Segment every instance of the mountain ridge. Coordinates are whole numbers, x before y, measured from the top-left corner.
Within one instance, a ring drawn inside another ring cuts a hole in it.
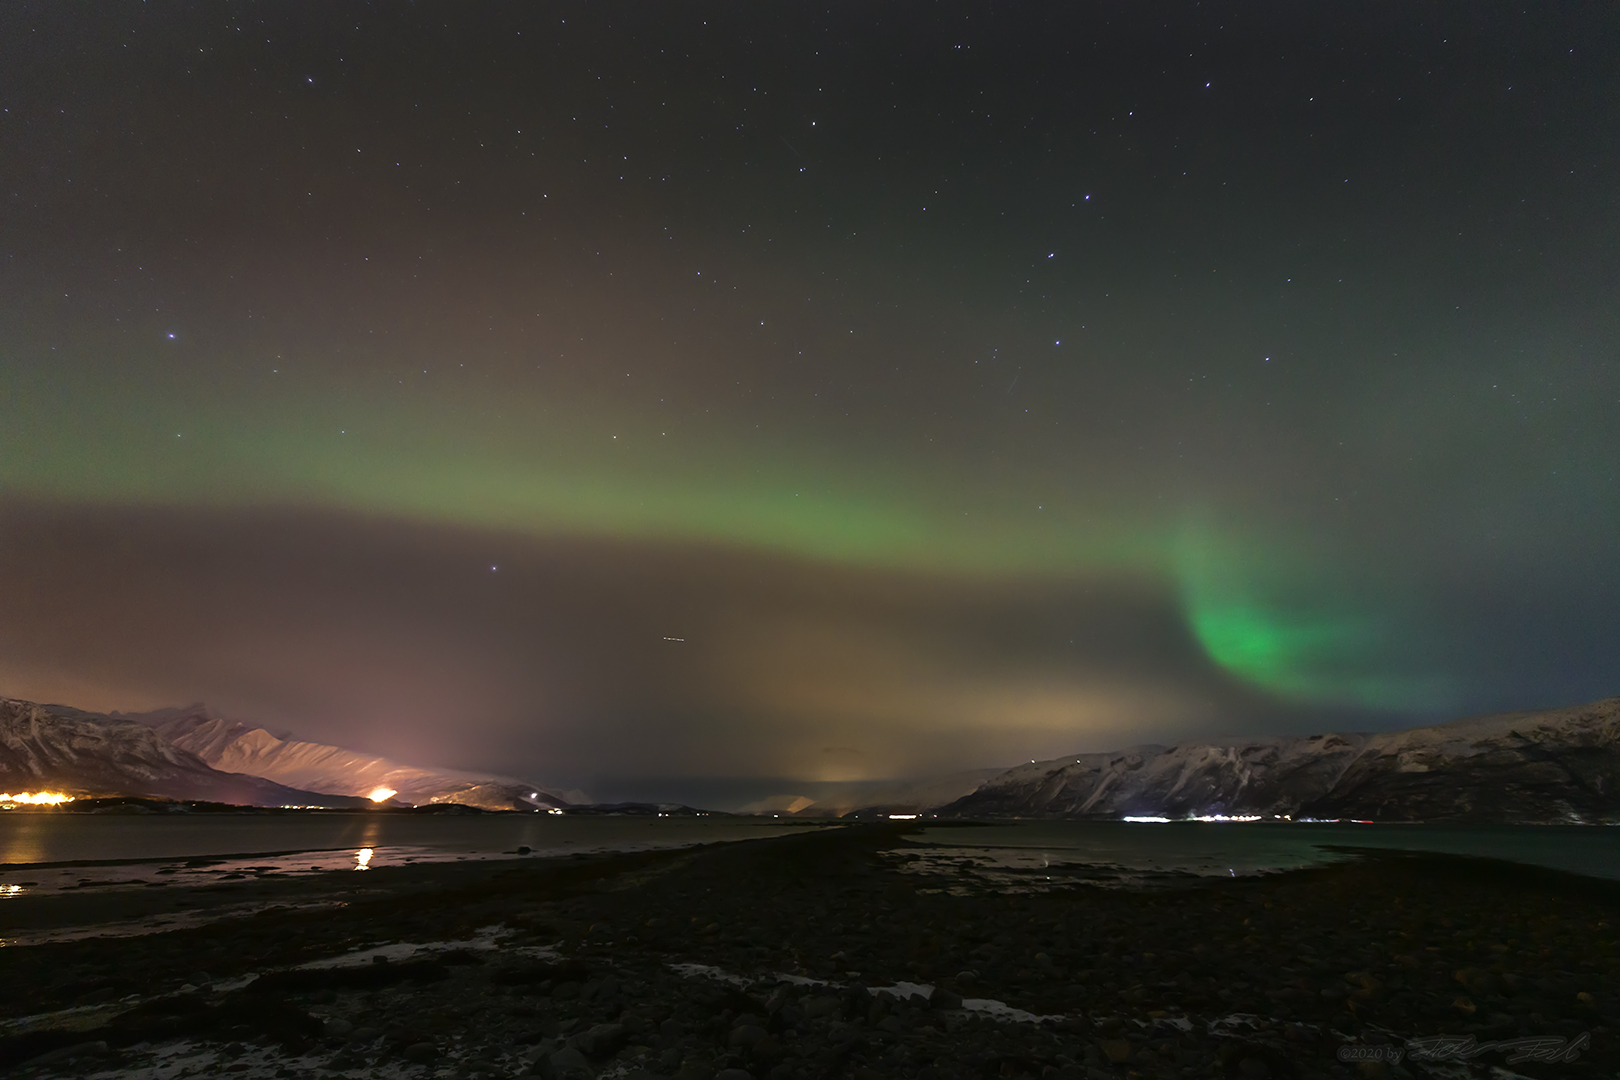
[[[74,794],[117,794],[262,806],[303,805],[343,808],[363,805],[365,800],[298,789],[258,777],[216,769],[193,753],[171,743],[149,727],[121,718],[72,708],[0,697],[0,786],[18,790],[54,790]]]
[[[1072,755],[1010,768],[964,797],[933,810],[942,815],[1083,818],[1229,816],[1274,816],[1393,821],[1620,823],[1620,701],[1619,697],[1566,708],[1469,717],[1437,725],[1379,733],[1337,733],[1135,746],[1109,752]]]
[[[407,765],[382,757],[327,744],[276,736],[267,730],[214,715],[202,703],[190,706],[111,715],[143,724],[174,745],[193,754],[216,769],[260,777],[270,781],[349,796],[368,797],[378,789],[389,789],[399,801],[417,804],[455,803],[490,810],[524,810],[560,808],[584,802],[517,778],[459,770],[436,769]]]
[[[776,797],[741,811],[809,816],[904,812],[960,818],[1276,817],[1330,819],[1520,823],[1620,823],[1620,697],[1560,709],[1493,714],[1393,732],[1260,737],[1141,745],[903,783],[860,785],[836,798]],[[286,737],[211,714],[204,705],[111,715],[0,697],[0,785],[263,805],[363,806],[376,788],[387,788],[405,803],[458,804],[492,810],[563,808],[586,802],[507,776],[403,765],[379,756]],[[861,807],[835,805],[848,799],[873,802]]]

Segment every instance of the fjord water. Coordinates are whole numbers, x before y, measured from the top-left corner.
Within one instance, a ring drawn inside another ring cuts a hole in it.
[[[139,885],[155,876],[175,883],[201,875],[292,873],[348,868],[365,869],[406,863],[514,857],[525,846],[533,856],[664,848],[772,836],[806,827],[767,819],[708,817],[595,817],[530,814],[428,817],[378,813],[96,815],[17,811],[0,815],[0,898],[26,891],[73,887],[81,883]]]
[[[421,862],[512,857],[525,846],[533,857],[592,852],[645,850],[782,835],[817,823],[731,817],[593,817],[540,814],[430,817],[358,812],[264,815],[104,815],[16,812],[0,814],[0,897],[26,879],[29,891],[73,886],[82,882],[139,884],[156,873],[171,881],[206,874],[308,872]],[[1620,880],[1620,828],[1599,826],[1369,825],[1322,823],[1138,823],[1079,821],[1027,821],[1002,824],[941,826],[916,823],[914,869],[952,871],[969,862],[982,869],[1032,874],[1055,867],[1096,871],[1097,880],[1160,875],[1242,875],[1302,867],[1347,858],[1344,848],[1377,848],[1491,857]]]
[[[915,838],[929,846],[916,869],[936,872],[970,865],[983,870],[1038,876],[1042,870],[1097,870],[1096,877],[1136,880],[1161,875],[1242,875],[1303,867],[1353,857],[1343,849],[1368,848],[1494,858],[1611,879],[1620,879],[1620,827],[1569,825],[1485,825],[1222,822],[1032,821],[978,826],[924,827]]]

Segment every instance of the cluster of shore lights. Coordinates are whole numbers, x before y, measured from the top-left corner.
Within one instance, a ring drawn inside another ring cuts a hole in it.
[[[1134,823],[1168,823],[1178,820],[1204,822],[1249,822],[1265,820],[1265,815],[1190,815],[1184,818],[1178,819],[1162,816],[1124,816],[1123,821]],[[1286,816],[1274,816],[1272,820],[1293,820]]]
[[[1292,815],[1240,815],[1232,816],[1215,814],[1217,815],[1191,815],[1181,818],[1174,818],[1163,816],[1123,816],[1122,821],[1133,823],[1170,823],[1178,821],[1217,822],[1250,822],[1267,820],[1286,822],[1294,822]],[[1375,821],[1368,819],[1323,819],[1306,817],[1298,819],[1301,823],[1321,824],[1340,823],[1365,824],[1375,824]]]
[[[0,793],[0,804],[19,805],[40,805],[53,806],[74,801],[74,797],[63,793],[45,792],[30,793],[25,792],[14,794]]]

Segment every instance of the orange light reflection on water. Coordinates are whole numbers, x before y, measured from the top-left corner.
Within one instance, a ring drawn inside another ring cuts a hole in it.
[[[6,815],[6,823],[8,827],[5,831],[3,853],[0,862],[15,864],[40,862],[45,860],[44,831],[47,819],[57,816],[49,814],[24,814]]]

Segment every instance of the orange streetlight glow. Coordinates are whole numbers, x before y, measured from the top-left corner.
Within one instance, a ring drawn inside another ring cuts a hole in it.
[[[35,793],[22,792],[15,794],[0,793],[0,804],[29,805],[59,805],[66,802],[74,801],[74,797],[60,793],[41,792]]]

